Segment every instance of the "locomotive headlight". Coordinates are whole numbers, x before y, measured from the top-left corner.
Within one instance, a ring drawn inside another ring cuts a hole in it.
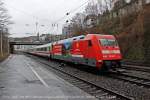
[[[118,54],[120,54],[120,50],[113,50],[113,53]]]
[[[120,50],[102,50],[102,53],[105,54],[120,54]]]
[[[110,51],[108,50],[102,50],[102,53],[105,54],[110,54]]]

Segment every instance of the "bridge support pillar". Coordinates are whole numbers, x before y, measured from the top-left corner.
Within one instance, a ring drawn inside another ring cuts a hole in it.
[[[14,45],[9,44],[11,45],[9,46],[10,48],[10,53],[13,54],[14,52]]]

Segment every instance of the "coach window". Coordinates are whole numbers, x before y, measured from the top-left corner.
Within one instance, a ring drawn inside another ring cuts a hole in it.
[[[84,39],[84,37],[80,37],[80,39]]]
[[[43,51],[45,51],[45,48],[43,48]]]
[[[73,40],[77,40],[75,37]]]
[[[92,41],[90,40],[88,40],[88,46],[91,47],[92,45]]]

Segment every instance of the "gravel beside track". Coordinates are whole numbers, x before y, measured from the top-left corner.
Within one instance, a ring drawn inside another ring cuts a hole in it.
[[[139,86],[135,84],[131,84],[131,83],[116,79],[104,76],[97,75],[95,74],[80,70],[76,68],[70,67],[70,65],[64,65],[64,67],[60,67],[61,64],[57,62],[51,61],[49,61],[49,62],[43,59],[37,57],[33,57],[33,56],[31,57],[35,59],[39,62],[46,65],[50,68],[54,67],[55,69],[60,70],[73,76],[77,76],[76,77],[81,79],[85,81],[93,84],[104,89],[107,89],[108,90],[126,97],[129,97],[129,99],[133,99],[134,97],[134,100],[150,100],[150,90],[142,86]],[[83,85],[86,87],[88,87],[88,85]],[[60,77],[62,76],[64,75],[60,75]],[[76,81],[75,82],[76,84]]]

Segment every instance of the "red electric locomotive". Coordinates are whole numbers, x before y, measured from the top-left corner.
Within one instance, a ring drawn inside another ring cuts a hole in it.
[[[58,59],[64,61],[71,62],[77,64],[81,64],[91,66],[96,68],[99,70],[107,70],[112,69],[116,67],[120,67],[121,66],[120,62],[122,59],[120,49],[116,40],[114,36],[112,35],[107,35],[91,34],[87,34],[89,35],[84,35],[67,39],[58,41],[45,46],[51,49],[49,49],[49,55],[46,55],[52,59]],[[41,47],[45,48],[46,47],[44,46]],[[34,49],[34,55],[35,53],[36,49],[35,51]],[[36,48],[40,49],[37,47],[36,47]]]
[[[109,69],[115,67],[119,67],[120,65],[120,61],[122,58],[120,51],[120,49],[116,40],[114,36],[110,35],[103,35],[93,34],[89,34],[85,36],[81,36],[68,39],[56,42],[57,43],[52,44],[51,58],[54,59],[58,59],[66,61],[75,63],[80,64],[96,67],[98,69]]]

